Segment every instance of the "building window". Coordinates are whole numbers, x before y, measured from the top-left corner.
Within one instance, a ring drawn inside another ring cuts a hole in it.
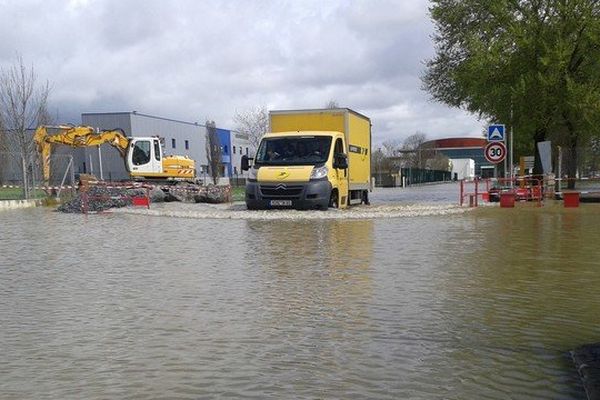
[[[174,149],[176,148],[176,139],[174,138],[172,138],[171,142],[173,150]]]
[[[156,160],[159,161],[160,161],[161,157],[160,158],[161,152],[160,142],[158,139],[154,139],[154,155]]]
[[[246,156],[248,156],[249,150],[248,152],[248,147],[246,147]]]
[[[228,153],[228,147],[226,144],[223,148],[223,152],[226,156]]]
[[[185,149],[188,150],[189,150],[189,141],[187,140],[185,140]]]
[[[233,149],[232,153],[235,154],[236,152],[236,146],[233,146],[232,149]]]

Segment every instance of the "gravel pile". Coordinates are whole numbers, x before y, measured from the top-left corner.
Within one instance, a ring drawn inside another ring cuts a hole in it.
[[[162,187],[167,193],[164,201],[169,202],[174,201],[188,203],[222,203],[231,202],[231,186],[219,186],[211,185],[203,186],[189,185],[187,186],[180,186]]]
[[[215,204],[231,202],[231,186],[216,186],[210,185],[202,188],[194,197],[194,201],[197,203],[211,203]]]
[[[68,213],[98,212],[113,208],[118,208],[127,206],[132,204],[132,197],[139,196],[146,196],[146,189],[136,188],[102,187],[104,186],[90,186],[86,192],[82,192],[70,201],[62,204],[57,209],[58,211]]]
[[[97,186],[89,186],[87,191],[79,193],[74,199],[59,206],[57,210],[61,212],[70,213],[98,212],[113,208],[119,208],[132,205],[132,198],[137,196],[145,197],[148,192],[151,203],[167,202],[202,203],[225,203],[231,201],[231,190],[230,186],[200,186],[192,185],[182,186],[154,187],[149,190],[145,188],[108,187],[99,185]]]

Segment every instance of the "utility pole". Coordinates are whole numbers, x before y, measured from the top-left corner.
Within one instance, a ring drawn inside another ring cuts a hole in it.
[[[562,167],[562,150],[561,146],[557,146],[558,152],[558,159],[557,174],[558,179],[557,181],[558,183],[556,191],[558,192],[562,192],[562,170],[561,165]]]
[[[512,102],[511,100],[510,119],[510,140],[509,144],[510,148],[509,152],[510,176],[511,188],[513,185],[513,177],[514,179],[513,172],[513,140],[514,132],[513,113],[513,109]]]
[[[98,145],[98,149],[99,167],[100,179],[102,182],[103,178],[103,169],[102,162],[101,147],[102,146]]]

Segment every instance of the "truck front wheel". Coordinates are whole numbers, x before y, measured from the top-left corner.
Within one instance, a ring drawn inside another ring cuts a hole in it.
[[[329,203],[329,207],[334,208],[339,208],[339,200],[338,191],[335,189],[333,189],[331,193]]]
[[[366,190],[362,192],[362,197],[361,202],[366,205],[370,205],[369,199],[368,196],[368,191]]]

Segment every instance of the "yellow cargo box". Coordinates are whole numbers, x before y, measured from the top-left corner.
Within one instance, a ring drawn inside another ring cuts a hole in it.
[[[348,160],[349,190],[370,190],[371,152],[371,122],[369,118],[348,108],[338,109],[292,110],[270,111],[270,132],[307,131],[336,131],[344,133],[346,140]]]

